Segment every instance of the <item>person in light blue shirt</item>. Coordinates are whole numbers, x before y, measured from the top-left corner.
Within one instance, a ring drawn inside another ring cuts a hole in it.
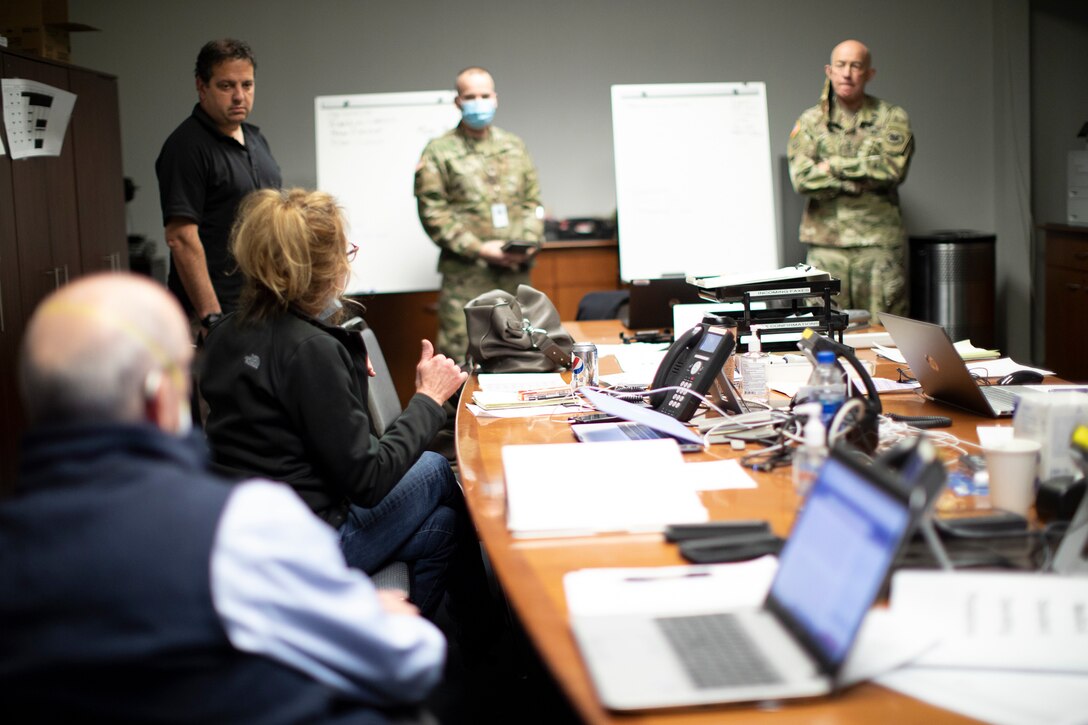
[[[28,423],[16,493],[0,505],[0,700],[9,712],[34,712],[42,721],[189,722],[377,722],[424,699],[440,678],[447,650],[443,635],[398,593],[377,591],[366,575],[345,565],[336,534],[285,485],[256,479],[231,485],[208,472],[202,444],[187,434],[191,347],[186,320],[178,304],[161,286],[132,275],[91,276],[63,287],[43,301],[28,324],[20,364],[20,379]]]

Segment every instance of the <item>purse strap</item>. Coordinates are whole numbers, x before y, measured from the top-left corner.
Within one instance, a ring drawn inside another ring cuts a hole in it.
[[[531,323],[527,318],[523,318],[523,329],[529,336],[534,346],[538,349],[549,359],[559,367],[569,367],[571,363],[570,355],[563,350],[548,334],[546,329],[533,327]]]

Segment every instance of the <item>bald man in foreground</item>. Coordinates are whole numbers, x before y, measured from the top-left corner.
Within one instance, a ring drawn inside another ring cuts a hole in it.
[[[875,323],[880,312],[907,314],[905,255],[906,233],[901,218],[897,188],[906,178],[914,146],[909,119],[904,109],[864,93],[867,84],[876,74],[868,47],[853,39],[837,44],[825,69],[826,80],[820,103],[802,113],[791,133],[788,150],[790,175],[795,190],[807,198],[800,228],[800,241],[809,247],[807,262],[841,280],[840,307],[869,310]]]
[[[187,435],[191,344],[181,306],[161,287],[138,277],[115,274],[88,277],[61,288],[41,303],[28,325],[20,362],[22,393],[31,429],[24,441],[17,494],[0,506],[0,711],[32,713],[41,721],[104,722],[383,722],[388,710],[421,701],[439,679],[445,656],[444,636],[396,594],[376,591],[363,573],[346,568],[333,530],[316,518],[287,486],[256,479],[231,486],[208,473],[201,450]]]

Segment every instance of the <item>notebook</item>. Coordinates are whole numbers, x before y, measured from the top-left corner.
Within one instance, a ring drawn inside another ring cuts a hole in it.
[[[653,438],[674,438],[683,444],[702,446],[702,437],[688,428],[677,419],[646,407],[640,406],[607,394],[583,388],[579,391],[593,407],[600,411],[624,420],[630,423],[589,423],[572,426],[576,437],[583,442],[595,442]]]
[[[716,611],[711,602],[705,615],[574,615],[570,624],[602,703],[611,710],[630,711],[817,696],[831,693],[863,619],[878,594],[913,519],[904,490],[881,468],[863,465],[835,450],[825,463],[779,557],[779,567],[762,608]]]
[[[980,386],[970,373],[965,362],[956,350],[953,342],[942,326],[881,312],[879,321],[888,330],[925,394],[935,401],[988,417],[1008,417],[1013,415],[1019,396],[1030,389],[1026,386]]]

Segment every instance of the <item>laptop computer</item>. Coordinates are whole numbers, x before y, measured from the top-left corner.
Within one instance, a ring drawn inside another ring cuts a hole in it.
[[[914,519],[907,495],[881,467],[862,464],[840,451],[831,451],[779,557],[779,567],[762,608],[677,615],[574,615],[570,624],[603,705],[614,710],[629,711],[818,696],[832,692],[863,619],[873,603]]]
[[[602,442],[659,438],[675,438],[681,445],[681,450],[703,450],[703,438],[689,429],[677,419],[646,407],[640,406],[607,394],[582,388],[580,393],[599,411],[627,421],[623,423],[587,423],[573,426],[574,435],[582,442]]]
[[[683,303],[697,303],[702,301],[697,288],[689,284],[684,277],[632,280],[630,289],[628,326],[633,329],[649,329],[670,328],[673,323],[673,306]]]
[[[1008,417],[1013,415],[1019,395],[1031,389],[1026,386],[980,386],[972,376],[944,328],[939,325],[881,312],[879,321],[891,335],[925,394],[935,401],[988,417]]]

